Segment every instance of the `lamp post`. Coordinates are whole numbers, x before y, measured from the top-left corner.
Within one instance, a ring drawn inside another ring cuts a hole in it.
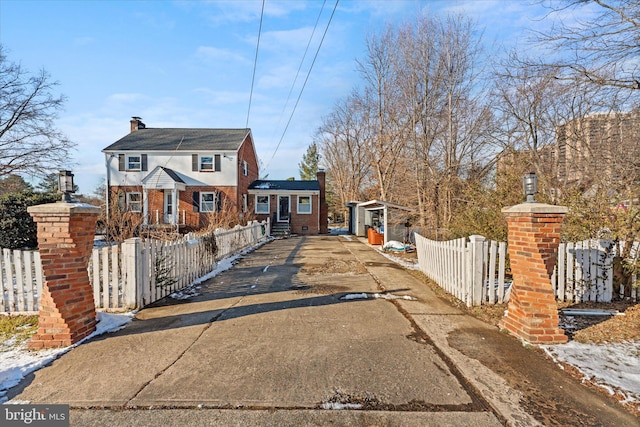
[[[523,177],[523,191],[526,196],[526,203],[535,203],[534,196],[537,192],[537,178],[535,172],[531,172]]]
[[[60,170],[58,178],[58,192],[62,194],[62,201],[67,203],[71,202],[71,195],[74,191],[74,185],[73,178],[74,176],[72,172],[67,170]]]

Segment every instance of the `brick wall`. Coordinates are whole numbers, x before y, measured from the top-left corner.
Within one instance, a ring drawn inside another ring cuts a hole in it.
[[[540,344],[563,343],[567,341],[567,337],[558,326],[558,311],[551,283],[551,275],[556,262],[560,233],[560,228],[567,209],[563,207],[532,203],[526,203],[503,210],[508,223],[508,247],[513,279],[507,313],[499,325],[528,342]]]
[[[38,242],[43,271],[44,283],[39,312],[39,322],[37,332],[27,345],[31,349],[65,347],[82,340],[95,330],[96,320],[93,292],[87,270],[88,262],[93,246],[96,221],[101,209],[87,205],[70,203],[53,203],[31,207],[27,209],[37,224]]]

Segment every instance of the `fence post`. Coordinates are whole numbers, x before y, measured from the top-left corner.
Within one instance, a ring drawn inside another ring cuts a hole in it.
[[[142,238],[135,237],[125,240],[122,245],[123,257],[123,261],[125,265],[125,274],[124,283],[122,283],[123,299],[123,307],[131,309],[142,307],[142,253]]]
[[[470,243],[471,266],[470,287],[470,297],[467,301],[467,306],[477,306],[482,304],[483,291],[484,261],[484,247],[485,237],[477,235],[473,235],[469,237]]]

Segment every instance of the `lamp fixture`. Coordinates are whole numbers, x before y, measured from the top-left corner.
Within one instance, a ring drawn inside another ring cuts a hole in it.
[[[524,175],[523,180],[523,192],[526,197],[526,203],[535,203],[534,196],[537,192],[537,177],[534,171],[529,173],[530,174]]]
[[[74,175],[71,171],[65,170],[60,170],[58,177],[58,193],[62,193],[62,201],[67,203],[72,201],[71,199],[71,195],[74,191],[74,184],[73,179]]]

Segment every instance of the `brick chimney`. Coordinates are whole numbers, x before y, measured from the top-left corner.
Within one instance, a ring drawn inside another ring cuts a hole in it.
[[[324,169],[319,168],[316,174],[320,189],[320,204],[319,231],[322,235],[328,233],[328,205],[326,201],[326,174]]]
[[[145,129],[146,125],[142,122],[140,117],[134,116],[130,121],[130,128],[131,132],[133,132],[140,129]]]

